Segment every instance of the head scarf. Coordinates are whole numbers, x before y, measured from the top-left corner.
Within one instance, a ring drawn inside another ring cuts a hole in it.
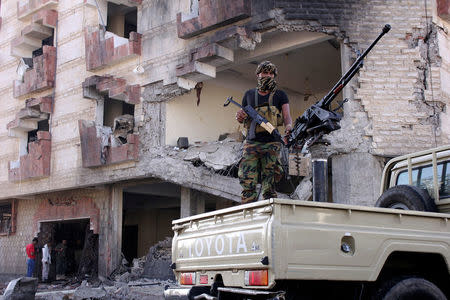
[[[258,77],[258,82],[257,89],[262,92],[272,91],[276,89],[276,82],[274,78],[267,76],[263,77]],[[274,64],[269,61],[265,61],[261,63],[260,63],[257,68],[255,73],[257,75],[263,72],[269,73],[273,73],[276,78],[278,71],[277,73],[277,68]]]

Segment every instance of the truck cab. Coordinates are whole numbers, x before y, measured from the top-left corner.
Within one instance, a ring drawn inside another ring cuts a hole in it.
[[[380,197],[375,205],[379,207],[414,210],[450,213],[450,145],[447,145],[427,150],[400,156],[390,160],[386,165],[382,174]]]

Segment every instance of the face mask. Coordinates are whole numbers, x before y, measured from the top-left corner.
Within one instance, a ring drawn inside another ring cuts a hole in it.
[[[267,77],[258,77],[258,82],[257,89],[262,92],[273,91],[276,87],[276,83],[275,79],[269,76],[265,76]]]

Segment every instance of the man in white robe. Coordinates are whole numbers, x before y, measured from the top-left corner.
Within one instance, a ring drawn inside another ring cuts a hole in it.
[[[49,270],[51,262],[51,254],[50,256],[51,248],[51,242],[47,242],[42,249],[42,281],[46,282],[47,281],[48,281]]]

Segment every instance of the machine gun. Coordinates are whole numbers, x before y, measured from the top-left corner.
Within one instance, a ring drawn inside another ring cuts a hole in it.
[[[243,109],[246,114],[259,125],[262,127],[275,138],[275,140],[284,144],[284,142],[279,132],[278,131],[269,121],[259,114],[257,112],[252,106],[248,105],[244,107],[235,101],[234,101],[232,97],[228,97],[225,102],[223,106],[227,106],[231,103]]]
[[[359,70],[363,65],[363,60],[375,45],[381,38],[385,34],[391,29],[390,25],[386,24],[379,35],[365,51],[362,55],[359,56],[350,68],[338,81],[330,91],[319,101],[307,109],[301,116],[296,119],[294,127],[288,137],[287,146],[289,148],[295,144],[302,149],[310,146],[322,136],[335,130],[341,129],[339,123],[342,117],[343,116],[336,111],[349,99],[345,99],[336,110],[331,110],[330,106],[332,102],[339,93]]]

